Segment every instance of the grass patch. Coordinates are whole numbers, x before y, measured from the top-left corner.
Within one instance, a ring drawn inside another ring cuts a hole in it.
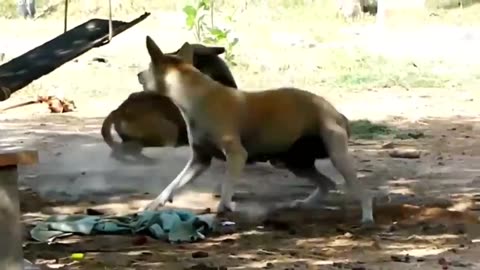
[[[364,119],[360,119],[362,120],[350,121],[351,135],[352,139],[359,139],[370,140],[379,139],[390,135],[394,135],[399,131],[394,128],[392,128],[386,125],[377,123],[372,123],[371,121]]]
[[[418,139],[423,138],[426,136],[423,132],[415,130],[401,130],[384,124],[378,123],[374,123],[370,121],[365,119],[350,121],[351,135],[352,139],[372,140],[376,140],[381,139],[390,138],[402,140],[411,139]]]
[[[321,76],[327,87],[351,89],[385,88],[399,86],[406,88],[439,88],[465,85],[479,80],[473,75],[477,73],[475,69],[466,70],[464,65],[443,62],[426,59],[401,59],[393,58],[377,55],[363,51],[359,47],[353,51],[349,51],[340,48],[336,48],[323,53]]]
[[[17,16],[16,3],[15,1],[0,1],[0,11],[1,17],[10,18],[14,18]]]

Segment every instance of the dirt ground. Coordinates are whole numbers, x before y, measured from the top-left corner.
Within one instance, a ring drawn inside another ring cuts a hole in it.
[[[442,258],[449,263],[448,269],[477,269],[480,232],[476,201],[480,193],[479,166],[478,123],[468,116],[446,119],[422,119],[410,124],[405,118],[392,119],[390,123],[397,127],[424,132],[424,138],[404,140],[396,139],[380,141],[352,141],[352,146],[361,179],[371,187],[378,187],[389,192],[393,199],[390,203],[378,201],[376,215],[381,227],[371,232],[356,231],[354,225],[358,225],[359,209],[353,205],[347,216],[340,210],[330,212],[313,209],[294,212],[282,211],[271,213],[266,211],[276,203],[289,201],[306,195],[311,189],[310,185],[284,171],[275,170],[264,163],[247,168],[244,181],[238,185],[236,199],[241,216],[232,219],[239,223],[235,233],[210,237],[200,243],[175,245],[150,239],[145,245],[138,246],[132,243],[136,237],[104,236],[69,238],[51,246],[26,241],[25,257],[40,264],[57,265],[69,265],[69,269],[221,269],[221,266],[233,269],[441,269]],[[164,187],[183,166],[188,156],[186,149],[149,149],[149,156],[160,158],[156,166],[122,165],[108,159],[108,150],[102,143],[97,131],[102,119],[85,119],[66,115],[43,116],[34,122],[20,124],[21,120],[1,122],[3,127],[12,127],[6,132],[23,134],[23,143],[37,145],[41,152],[41,161],[38,166],[22,169],[22,183],[40,194],[27,190],[22,191],[22,208],[25,224],[32,224],[46,215],[57,213],[84,213],[85,208],[95,208],[110,214],[123,214],[133,212]],[[210,172],[177,198],[173,206],[200,212],[208,207],[214,209],[216,201],[210,193],[223,172],[223,165],[216,163]],[[397,148],[413,148],[423,151],[419,159],[390,158],[384,145],[390,142]],[[318,167],[342,185],[341,180],[328,162],[319,162]],[[86,258],[80,262],[71,262],[70,254],[74,252],[85,252]],[[199,251],[207,251],[207,258],[192,258],[192,254]],[[328,200],[335,206],[342,206],[338,199]],[[91,164],[79,161],[90,158]]]
[[[226,234],[209,236],[206,240],[191,244],[170,244],[150,239],[144,244],[138,245],[133,236],[101,236],[68,238],[52,245],[38,244],[25,237],[25,257],[35,263],[53,268],[78,269],[370,269],[479,269],[480,229],[478,214],[480,207],[480,161],[478,89],[416,89],[394,88],[342,91],[321,88],[317,91],[328,99],[351,119],[367,119],[384,122],[403,130],[414,130],[425,135],[415,139],[352,140],[351,144],[361,181],[371,188],[376,188],[391,195],[391,201],[378,200],[376,210],[379,227],[371,231],[358,230],[359,210],[355,203],[348,204],[349,211],[316,209],[269,211],[276,204],[305,196],[313,189],[306,181],[295,178],[286,171],[274,169],[265,163],[247,167],[243,181],[238,184],[235,198],[240,215],[231,218],[238,224],[236,231]],[[40,151],[40,164],[21,168],[20,174],[23,221],[27,228],[47,215],[62,213],[84,213],[86,208],[94,208],[110,214],[123,214],[133,212],[162,190],[184,165],[188,157],[187,148],[146,149],[146,154],[159,160],[155,165],[122,164],[109,158],[109,150],[100,137],[100,127],[104,116],[118,105],[129,93],[138,89],[134,74],[147,60],[142,41],[133,45],[125,40],[138,38],[165,22],[162,30],[173,35],[171,17],[159,16],[121,35],[110,46],[94,50],[39,80],[0,105],[5,106],[48,92],[59,92],[76,101],[78,111],[60,115],[51,115],[43,104],[0,113],[0,147],[34,147]],[[201,212],[207,208],[214,209],[217,201],[211,194],[213,187],[224,175],[224,166],[216,162],[207,173],[175,199],[174,206]],[[300,81],[301,86],[312,84],[294,79],[262,78],[262,73],[248,70],[234,74],[240,85],[250,89]],[[393,148],[413,148],[422,152],[416,159],[394,158],[387,153]],[[343,181],[328,161],[320,161],[316,166],[341,185]],[[10,34],[11,55],[21,53],[12,40],[23,40],[19,33]],[[69,257],[74,251],[87,254],[82,261],[72,261]],[[166,46],[172,48],[186,35],[178,34]],[[343,205],[333,193],[328,202],[335,206]],[[28,46],[40,43],[50,32],[38,38]],[[92,61],[96,57],[105,57],[108,63]],[[39,22],[36,27],[47,29],[50,24]],[[198,251],[206,252],[202,258],[194,258]],[[127,52],[136,52],[139,57],[126,56]],[[265,71],[269,76],[279,70]]]

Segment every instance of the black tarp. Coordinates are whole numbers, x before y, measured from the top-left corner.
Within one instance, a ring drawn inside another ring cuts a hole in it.
[[[51,40],[0,66],[0,101],[8,99],[12,93],[16,92],[29,84],[33,81],[53,71],[67,62],[79,56],[93,48],[102,46],[108,43],[109,29],[109,21],[102,19],[92,19],[62,34]],[[113,32],[114,36],[130,28],[148,17],[151,13],[144,13],[143,15],[129,22],[112,20]]]

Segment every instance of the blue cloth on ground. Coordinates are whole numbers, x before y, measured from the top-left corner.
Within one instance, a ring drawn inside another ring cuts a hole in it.
[[[205,234],[211,231],[213,227],[213,219],[206,216],[198,216],[188,211],[172,210],[164,210],[162,211],[145,211],[135,214],[113,217],[107,217],[83,215],[60,215],[52,216],[35,226],[30,232],[32,238],[38,241],[43,242],[53,241],[55,238],[68,236],[74,234],[88,235],[101,234],[145,234],[157,239],[164,239],[173,242],[191,242],[203,238]]]

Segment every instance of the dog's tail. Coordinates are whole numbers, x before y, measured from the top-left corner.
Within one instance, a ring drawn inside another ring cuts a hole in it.
[[[115,111],[112,111],[105,119],[102,125],[101,132],[103,138],[106,144],[107,143],[108,144],[110,148],[114,150],[114,149],[118,148],[119,144],[119,143],[114,140],[111,131],[114,121],[115,117],[114,116]]]

